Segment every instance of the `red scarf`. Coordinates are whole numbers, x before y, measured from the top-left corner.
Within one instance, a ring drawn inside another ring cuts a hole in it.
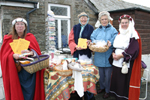
[[[24,100],[24,99],[21,87],[19,80],[18,74],[13,57],[13,53],[14,54],[9,44],[10,43],[13,41],[11,34],[10,36],[5,35],[4,38],[0,53],[1,66],[3,79],[4,88],[5,92],[5,96],[6,100]],[[34,100],[45,100],[44,83],[44,68],[43,70],[36,72],[36,80],[35,89]],[[33,34],[29,33],[28,33],[25,38],[26,40],[30,41],[29,49],[34,49],[40,56],[41,54],[41,52],[37,41]]]
[[[139,45],[139,53],[138,57],[134,60],[134,62],[131,75],[129,89],[129,98],[128,96],[129,99],[127,100],[139,100],[140,93],[140,89],[141,77],[141,61],[142,47],[141,39],[139,33],[137,32],[139,37],[138,41]]]

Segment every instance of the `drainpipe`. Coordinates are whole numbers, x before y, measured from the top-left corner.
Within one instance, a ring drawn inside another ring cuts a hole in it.
[[[27,33],[30,32],[30,28],[29,19],[29,14],[37,9],[37,3],[34,4],[34,9],[33,9],[28,12],[27,11],[26,17],[28,25],[27,28]]]

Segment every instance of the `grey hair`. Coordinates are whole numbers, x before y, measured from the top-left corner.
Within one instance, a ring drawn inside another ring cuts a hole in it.
[[[113,20],[110,15],[110,13],[106,11],[101,11],[103,12],[100,12],[98,16],[100,17],[98,19],[100,20],[102,16],[106,15],[107,16],[109,21],[112,20]]]

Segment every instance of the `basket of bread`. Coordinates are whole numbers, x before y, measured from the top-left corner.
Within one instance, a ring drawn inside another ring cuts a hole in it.
[[[94,40],[92,44],[92,41],[89,45],[89,49],[92,51],[97,52],[105,52],[109,49],[108,42],[106,43],[105,41],[101,40],[95,40],[95,42]]]
[[[78,71],[83,71],[84,69],[80,64],[80,63],[74,60],[70,59],[68,59],[64,60],[60,65],[56,65],[52,68],[56,71],[57,71],[57,73],[61,76],[66,76],[64,77],[68,76],[71,76],[72,74],[72,72],[73,70]]]

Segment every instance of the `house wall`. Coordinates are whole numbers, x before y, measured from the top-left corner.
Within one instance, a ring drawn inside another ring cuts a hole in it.
[[[71,9],[71,29],[76,23],[77,25],[78,21],[77,15],[82,12],[84,11],[85,12],[89,15],[90,19],[89,24],[91,24],[93,26],[95,25],[97,18],[94,11],[91,10],[85,2],[84,0],[27,0],[30,1],[39,2],[39,9],[37,9],[33,12],[29,14],[29,16],[30,24],[29,22],[30,28],[30,32],[34,34],[40,46],[41,51],[45,51],[45,18],[47,17],[48,3],[56,4],[69,5]],[[14,7],[8,6],[2,6],[1,5],[0,10],[3,11],[3,24],[2,22],[3,27],[2,31],[3,35],[9,32],[10,30],[12,20],[16,18],[17,17],[22,17],[26,19],[26,14],[27,12],[32,10],[33,8]]]
[[[135,11],[135,26],[138,32],[139,32],[142,39],[142,54],[150,54],[150,48],[149,50],[150,45],[150,41],[149,43],[150,37],[150,13],[145,12],[141,11]]]
[[[29,22],[30,28],[30,33],[33,33],[35,36],[40,46],[41,50],[44,50],[45,48],[45,16],[44,18],[45,14],[45,9],[43,3],[40,3],[40,9],[38,9],[33,12],[29,14],[29,16],[30,24]],[[11,25],[12,20],[18,17],[22,17],[26,19],[26,16],[27,12],[31,11],[32,10],[34,9],[32,8],[17,7],[7,6],[1,6],[1,10],[3,11],[3,21],[2,25],[3,25],[2,31],[3,35],[7,33],[9,33],[10,29],[12,24]]]

